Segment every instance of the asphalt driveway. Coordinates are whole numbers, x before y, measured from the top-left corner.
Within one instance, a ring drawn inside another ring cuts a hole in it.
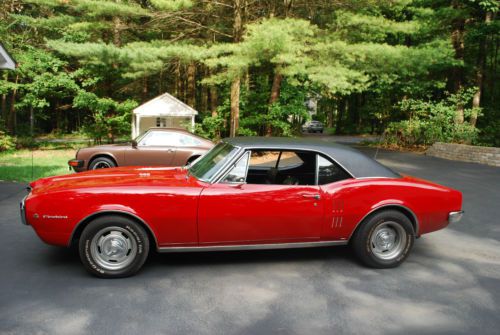
[[[395,170],[453,187],[463,192],[466,215],[460,223],[417,240],[413,252],[405,263],[397,269],[377,270],[365,268],[356,261],[348,247],[290,250],[153,255],[138,275],[128,279],[104,280],[87,275],[74,251],[43,245],[31,228],[21,225],[18,213],[18,202],[25,195],[24,185],[0,182],[0,334],[266,334],[271,333],[294,334],[427,334],[500,334],[500,169],[477,164],[456,162],[415,154],[380,151],[377,159]],[[371,155],[375,154],[373,149],[362,149]]]

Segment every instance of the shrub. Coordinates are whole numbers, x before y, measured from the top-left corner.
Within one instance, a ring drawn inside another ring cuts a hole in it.
[[[16,146],[16,141],[15,137],[10,136],[5,133],[6,132],[0,131],[0,152],[2,151],[6,151],[14,149]]]
[[[440,102],[409,99],[404,101],[399,104],[400,109],[409,116],[408,120],[389,123],[384,133],[383,143],[387,144],[396,145],[405,147],[422,145],[426,146],[438,141],[442,142],[465,143],[472,143],[477,139],[478,131],[475,127],[466,122],[462,123],[455,122],[456,110],[457,103],[461,103],[465,106],[466,102],[470,100],[470,91],[452,95]],[[479,115],[479,111],[468,108],[464,108],[464,114],[466,118],[470,117],[473,112]]]

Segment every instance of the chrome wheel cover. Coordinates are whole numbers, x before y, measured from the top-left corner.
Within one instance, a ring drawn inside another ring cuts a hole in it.
[[[380,223],[373,231],[370,238],[370,246],[374,256],[382,260],[392,260],[400,256],[406,247],[407,241],[407,234],[403,227],[398,223],[391,221]]]
[[[99,161],[93,166],[93,170],[105,168],[111,168],[111,166],[108,162],[104,161]]]
[[[99,266],[107,270],[120,270],[131,264],[135,258],[137,253],[137,244],[130,232],[120,227],[115,226],[102,229],[92,238],[91,242],[90,251],[93,259]]]

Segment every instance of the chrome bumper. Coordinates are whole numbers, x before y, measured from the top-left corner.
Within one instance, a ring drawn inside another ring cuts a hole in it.
[[[26,219],[25,206],[25,200],[28,196],[27,194],[22,200],[20,203],[20,212],[21,220],[24,225],[29,225]]]
[[[464,211],[462,210],[460,211],[458,211],[450,212],[448,216],[448,222],[451,223],[456,223],[460,221],[464,213]]]

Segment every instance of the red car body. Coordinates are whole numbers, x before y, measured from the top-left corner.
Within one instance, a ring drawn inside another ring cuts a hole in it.
[[[40,238],[48,244],[68,246],[79,225],[99,213],[116,212],[128,214],[141,219],[153,235],[158,248],[205,245],[263,243],[315,241],[347,241],[357,225],[370,212],[387,206],[398,207],[412,214],[418,236],[444,228],[448,225],[448,213],[461,210],[461,193],[453,189],[411,177],[396,179],[379,178],[367,179],[351,179],[325,186],[253,185],[243,185],[211,184],[198,180],[182,168],[128,168],[96,171],[42,179],[31,184],[32,192],[26,202],[26,216]],[[312,208],[313,200],[301,197],[302,193],[317,192],[323,194],[317,207]]]
[[[141,223],[147,229],[152,244],[160,251],[176,251],[209,250],[213,247],[228,249],[244,246],[272,245],[316,242],[321,245],[347,244],[357,227],[370,214],[383,209],[394,209],[409,217],[417,237],[446,227],[449,223],[449,213],[460,212],[462,207],[462,196],[460,192],[445,186],[407,176],[350,178],[324,185],[279,185],[209,182],[198,179],[186,168],[159,168],[124,167],[99,170],[41,179],[31,184],[31,192],[22,205],[23,217],[31,225],[42,240],[53,245],[68,246],[78,238],[86,224],[97,217],[111,213],[127,216]]]

